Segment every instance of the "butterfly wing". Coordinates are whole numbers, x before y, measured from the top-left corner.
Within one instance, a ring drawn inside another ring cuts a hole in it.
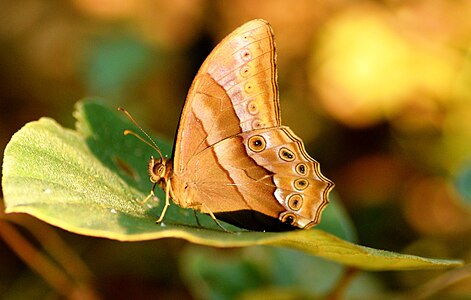
[[[294,227],[307,228],[319,223],[322,211],[328,203],[328,194],[333,187],[333,183],[321,174],[318,163],[307,154],[301,141],[289,128],[283,126],[241,133],[221,141],[200,153],[197,159],[191,160],[188,167],[191,171],[181,178],[176,177],[179,183],[174,187],[177,194],[194,204],[205,204],[197,208],[203,212],[212,212],[220,219],[246,229],[276,231],[290,229]]]
[[[171,185],[174,202],[183,207],[191,207],[206,213],[212,212],[219,218],[244,228],[259,230],[283,230],[294,226],[303,228],[318,223],[320,211],[327,205],[327,195],[333,184],[320,174],[318,163],[308,156],[301,141],[287,128],[280,125],[275,46],[271,28],[265,20],[253,20],[238,28],[221,42],[208,57],[197,74],[191,88],[182,113],[174,151]],[[285,155],[294,156],[294,160],[287,160]],[[299,172],[301,163],[303,171]]]

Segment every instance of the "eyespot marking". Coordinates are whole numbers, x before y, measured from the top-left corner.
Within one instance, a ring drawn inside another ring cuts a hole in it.
[[[303,202],[303,197],[299,194],[292,194],[288,199],[288,207],[293,210],[295,211],[299,210],[302,206]]]
[[[284,213],[281,217],[280,215],[280,220],[284,223],[288,225],[294,225],[294,224],[296,221],[296,215],[288,212],[289,213]]]
[[[258,103],[254,100],[252,101],[250,101],[247,106],[248,112],[253,115],[257,114],[259,111],[257,104]]]
[[[289,161],[293,161],[295,159],[295,155],[294,152],[284,147],[282,147],[279,151],[279,155],[282,160]]]
[[[241,76],[246,78],[247,77],[250,75],[250,67],[247,65],[243,66],[240,70],[240,74]]]
[[[302,175],[300,176],[304,176],[307,175],[308,171],[308,166],[304,163],[300,163],[296,165],[295,169],[297,174]]]
[[[303,178],[299,178],[294,181],[294,187],[298,190],[303,190],[307,188],[309,184],[308,180],[307,180]]]
[[[247,143],[249,149],[255,152],[259,152],[263,151],[266,147],[266,142],[263,136],[259,135],[255,135],[249,138]]]
[[[244,91],[247,93],[249,93],[253,92],[254,88],[254,87],[251,82],[247,82],[244,87]]]
[[[243,49],[240,51],[241,59],[245,61],[250,61],[252,59],[252,55],[250,51],[251,50],[245,49]]]
[[[264,125],[259,119],[255,119],[252,123],[252,127],[255,129],[259,129],[264,127]]]

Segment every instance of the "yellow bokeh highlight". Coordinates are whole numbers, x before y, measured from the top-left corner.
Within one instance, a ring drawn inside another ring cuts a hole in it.
[[[324,31],[319,39],[311,61],[310,70],[312,87],[319,93],[322,102],[331,115],[349,126],[368,126],[393,116],[416,99],[434,98],[442,101],[449,92],[458,71],[458,58],[452,51],[443,46],[424,41],[421,37],[401,30],[392,17],[382,11],[372,9],[351,10],[340,14],[325,25]]]

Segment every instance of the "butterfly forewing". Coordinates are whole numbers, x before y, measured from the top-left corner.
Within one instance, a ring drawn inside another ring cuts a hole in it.
[[[181,116],[174,154],[174,166],[175,172],[183,172],[190,159],[206,148],[226,138],[241,132],[267,127],[280,126],[275,61],[275,49],[271,27],[263,20],[253,20],[237,29],[223,40],[212,52],[205,61],[197,74],[191,87]]]

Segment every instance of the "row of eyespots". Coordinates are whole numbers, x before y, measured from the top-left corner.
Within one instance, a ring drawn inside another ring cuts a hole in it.
[[[253,115],[257,115],[259,112],[259,108],[256,100],[253,100],[247,103],[247,110],[249,114]],[[254,119],[252,123],[252,127],[255,129],[259,129],[264,127],[264,126],[260,119],[256,118],[257,119]],[[248,94],[252,93],[255,89],[251,82],[247,82],[244,87],[244,91]]]
[[[257,105],[256,100],[253,100],[248,103],[247,108],[249,114],[253,115],[257,115],[259,112],[258,106]],[[255,129],[260,129],[265,127],[265,125],[260,118],[256,118],[252,120],[252,128]]]
[[[247,110],[251,115],[255,115],[259,113],[259,109],[255,100],[249,102],[247,106]],[[240,55],[242,60],[248,63],[252,60],[252,55],[249,49],[245,48],[240,51]],[[251,70],[249,65],[245,64],[240,69],[239,74],[244,78],[248,78],[251,74]],[[244,86],[245,93],[249,94],[253,92],[255,88],[252,82],[248,81]],[[259,118],[252,121],[252,127],[255,129],[259,129],[264,127],[264,125]]]
[[[266,141],[264,137],[260,135],[254,135],[248,139],[248,148],[255,152],[260,152],[266,149]],[[291,150],[285,147],[281,147],[278,152],[279,156],[282,160],[290,162],[296,160],[296,154]],[[301,162],[296,165],[295,168],[296,173],[301,176],[306,176],[308,173],[308,168],[307,164]],[[299,181],[298,187],[305,186],[307,182],[303,181]]]
[[[254,135],[248,139],[248,145],[249,149],[255,152],[260,152],[266,149],[266,142],[263,136],[259,135]],[[286,148],[282,147],[279,151],[280,158],[284,160],[291,161],[295,159],[295,154],[290,150]],[[294,181],[294,187],[298,190],[303,190],[308,186],[309,182],[306,179],[300,178]],[[304,177],[307,173],[307,165],[304,163],[298,163],[295,168],[296,173]]]
[[[247,105],[247,111],[252,115],[256,115],[259,111],[256,101],[250,101]],[[243,78],[247,78],[250,76],[251,70],[249,65],[245,64],[240,68],[239,73]],[[245,61],[246,61],[250,60],[251,56],[250,52],[248,49],[244,49],[242,50],[241,51],[241,58]],[[254,87],[250,81],[248,81],[244,86],[244,91],[248,94],[252,93],[254,89]]]
[[[248,143],[248,148],[255,152],[262,152],[266,147],[266,141],[262,136],[256,135],[249,138]],[[300,209],[302,205],[303,199],[300,194],[292,194],[288,200],[288,205],[291,209],[296,211]],[[292,161],[296,158],[294,153],[290,150],[284,147],[280,149],[279,154],[280,158],[286,161]],[[281,222],[288,224],[294,224],[296,220],[296,215],[288,212],[280,216]],[[259,112],[256,101],[252,101],[248,103],[247,109],[250,114],[255,115]],[[297,179],[294,183],[295,189],[302,190],[307,187],[308,183],[305,179]],[[247,62],[252,59],[252,55],[249,49],[244,49],[240,50],[241,59]],[[296,172],[301,175],[307,174],[307,165],[301,163],[296,166]],[[240,70],[240,75],[246,79],[250,74],[250,70],[249,66],[245,65]],[[254,88],[252,84],[249,82],[244,85],[244,90],[247,94],[253,92]],[[263,125],[257,118],[253,123],[253,128],[259,128]],[[248,36],[244,36],[244,40],[248,38]]]

